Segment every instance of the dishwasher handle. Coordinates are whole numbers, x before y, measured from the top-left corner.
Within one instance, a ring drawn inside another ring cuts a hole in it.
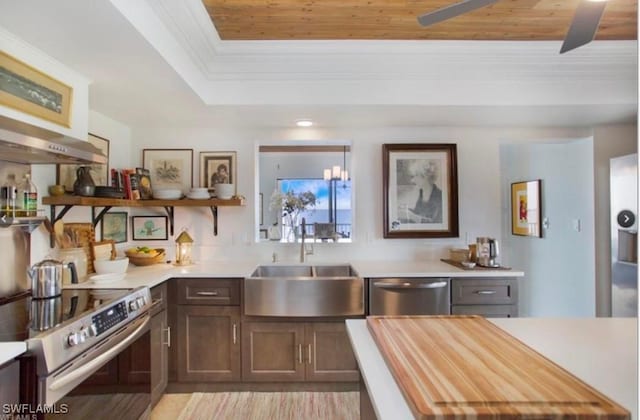
[[[448,283],[447,281],[423,282],[412,282],[408,281],[402,282],[397,282],[375,281],[372,286],[385,289],[436,289],[440,288],[447,287]]]

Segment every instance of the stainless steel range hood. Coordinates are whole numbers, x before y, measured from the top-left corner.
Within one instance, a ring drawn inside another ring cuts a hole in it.
[[[108,159],[101,151],[88,142],[73,138],[48,130],[2,116],[0,116],[0,160],[18,163],[29,164],[84,163],[107,163]]]

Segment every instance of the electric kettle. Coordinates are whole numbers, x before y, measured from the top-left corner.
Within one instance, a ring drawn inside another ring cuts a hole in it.
[[[478,237],[476,246],[477,250],[477,261],[478,265],[488,267],[500,267],[499,263],[497,262],[497,258],[499,255],[499,248],[498,241],[495,239],[487,237]]]
[[[54,297],[60,295],[62,290],[63,269],[69,269],[71,274],[71,283],[78,283],[77,271],[74,262],[65,263],[51,259],[46,259],[34,265],[26,271],[31,281],[32,297],[37,299]]]

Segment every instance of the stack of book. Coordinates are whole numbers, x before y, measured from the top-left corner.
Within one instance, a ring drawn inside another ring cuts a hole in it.
[[[112,168],[111,171],[111,186],[117,188],[124,190],[124,198],[130,200],[149,199],[153,198],[151,185],[150,174],[149,170],[144,168],[126,169],[122,169],[120,170]]]

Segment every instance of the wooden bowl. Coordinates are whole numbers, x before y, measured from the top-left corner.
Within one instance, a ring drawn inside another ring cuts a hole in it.
[[[146,266],[155,264],[163,262],[165,259],[165,250],[162,248],[155,248],[156,253],[154,254],[150,253],[148,254],[133,252],[126,251],[125,253],[129,259],[131,263],[137,266]]]

